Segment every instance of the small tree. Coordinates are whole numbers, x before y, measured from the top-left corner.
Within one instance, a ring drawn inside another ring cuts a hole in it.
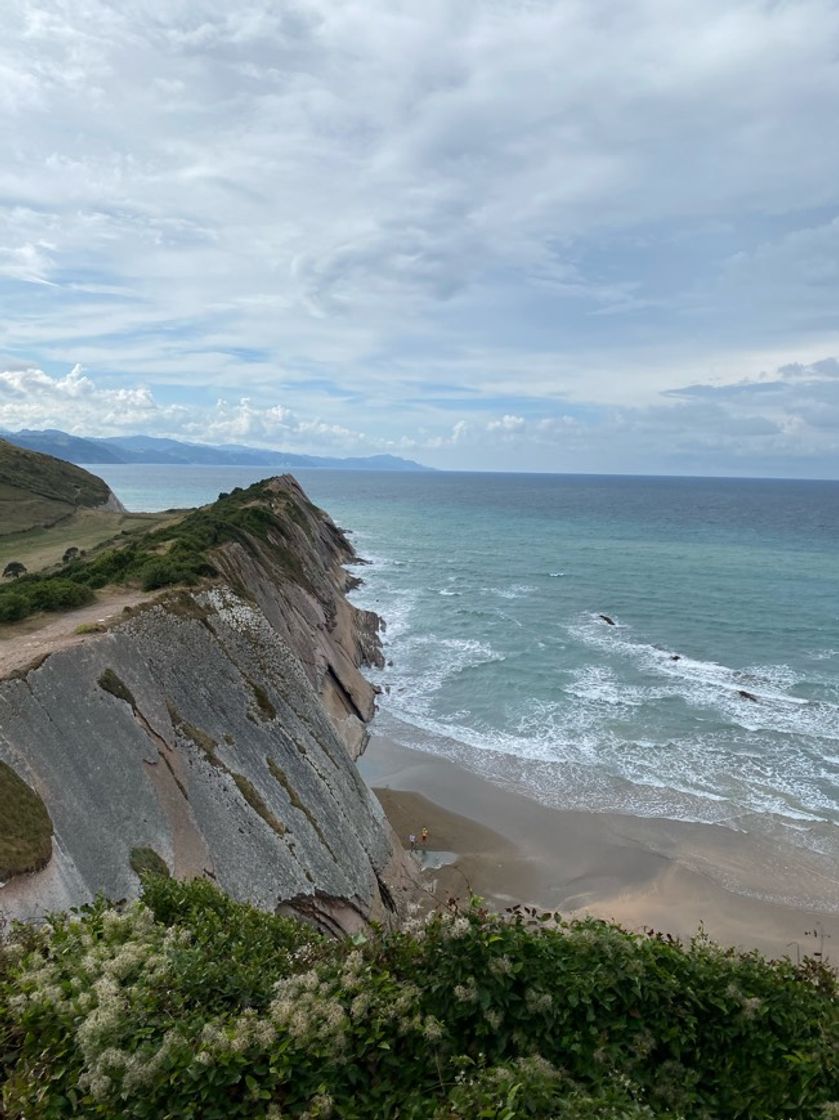
[[[11,578],[15,579],[26,573],[27,569],[21,562],[15,561],[11,561],[6,566],[3,572],[4,578]]]
[[[80,554],[80,550],[75,546],[70,546],[65,551],[62,557],[62,563],[67,564],[79,558]]]

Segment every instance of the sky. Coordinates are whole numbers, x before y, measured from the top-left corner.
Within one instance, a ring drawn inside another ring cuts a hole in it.
[[[0,429],[56,427],[82,435],[147,434],[335,455],[389,452],[442,468],[839,478],[839,0],[132,0],[3,0],[0,27]]]

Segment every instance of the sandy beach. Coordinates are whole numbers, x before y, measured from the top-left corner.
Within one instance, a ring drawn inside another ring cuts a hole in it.
[[[439,896],[479,894],[500,908],[519,902],[561,912],[566,918],[589,913],[635,929],[651,927],[687,939],[701,927],[716,941],[778,956],[811,954],[820,947],[813,930],[825,931],[824,956],[839,960],[839,872],[805,851],[745,832],[710,825],[550,808],[441,759],[374,735],[359,765],[406,847],[409,834],[429,828],[428,863],[444,865],[425,872]]]

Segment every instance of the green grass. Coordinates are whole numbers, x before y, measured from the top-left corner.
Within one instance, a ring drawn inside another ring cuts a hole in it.
[[[135,699],[130,690],[116,673],[110,668],[106,668],[99,677],[98,682],[100,688],[130,705],[132,709],[136,711],[137,707]]]
[[[255,787],[245,776],[234,771],[228,770],[235,784],[246,801],[271,829],[280,837],[284,836],[287,830],[285,826],[269,808]]]
[[[106,483],[94,475],[75,465],[53,457],[17,447],[0,438],[0,536],[25,531],[35,526],[52,524],[80,507],[94,507],[107,502],[110,492]]]
[[[4,881],[15,875],[38,870],[49,861],[52,850],[52,823],[48,812],[41,798],[5,763],[0,761],[0,841],[0,881]]]
[[[261,715],[264,721],[269,722],[277,717],[277,712],[266,691],[263,687],[249,678],[247,682],[252,692],[255,699]]]
[[[133,871],[139,876],[152,874],[169,877],[170,873],[167,865],[161,856],[150,847],[141,846],[132,848],[130,855],[130,865]]]
[[[210,506],[192,511],[181,519],[64,565],[60,577],[43,573],[31,574],[0,585],[0,621],[15,621],[41,610],[63,610],[92,601],[95,590],[114,584],[129,584],[150,591],[174,585],[192,585],[218,574],[210,556],[213,549],[232,541],[247,544],[251,536],[264,541],[273,529],[280,541],[284,531],[281,517],[265,504],[272,496],[261,482],[245,490],[235,492]],[[293,556],[280,545],[274,551],[281,564],[285,555],[288,568],[294,567]],[[76,588],[75,592],[68,590],[69,584]]]
[[[34,528],[11,535],[0,535],[0,572],[9,561],[21,561],[30,572],[42,572],[49,568],[55,574],[63,571],[63,554],[72,546],[84,552],[89,559],[94,551],[103,551],[106,547],[124,546],[131,537],[136,537],[175,520],[179,516],[170,512],[153,514],[120,512],[97,508],[82,507],[65,516],[57,524]],[[4,511],[12,512],[12,507],[4,504],[0,495],[0,523],[4,517]]]

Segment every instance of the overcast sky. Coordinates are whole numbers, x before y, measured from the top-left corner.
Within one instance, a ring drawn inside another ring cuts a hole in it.
[[[91,436],[135,432],[335,454],[391,451],[440,467],[839,477],[839,0],[132,0],[3,0],[0,24],[0,428],[57,427]]]

